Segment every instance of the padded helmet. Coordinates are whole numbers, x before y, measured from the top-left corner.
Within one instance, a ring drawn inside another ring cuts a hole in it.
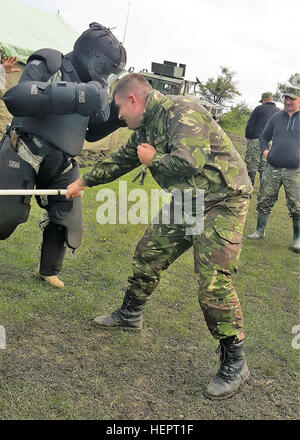
[[[105,84],[107,79],[110,74],[120,74],[124,69],[127,60],[125,48],[122,45],[109,29],[98,23],[94,22],[89,25],[89,29],[84,32],[76,41],[74,45],[73,58],[76,70],[81,80],[85,82],[93,80]]]

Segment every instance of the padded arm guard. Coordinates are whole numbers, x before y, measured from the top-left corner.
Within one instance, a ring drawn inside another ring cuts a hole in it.
[[[70,114],[77,113],[83,116],[89,116],[95,114],[101,115],[105,121],[109,116],[109,107],[108,96],[99,83],[95,81],[80,84],[62,81],[49,84],[44,82],[34,81],[27,81],[18,84],[7,91],[3,97],[3,99],[8,110],[13,116],[38,116],[51,113],[56,114]]]
[[[118,118],[118,113],[119,111],[113,100],[110,104],[110,113],[108,118],[104,120],[99,117],[99,114],[93,115],[89,120],[88,129],[86,133],[86,140],[90,142],[94,142],[99,140],[105,137],[109,134],[121,127],[125,127],[127,126],[126,122]]]

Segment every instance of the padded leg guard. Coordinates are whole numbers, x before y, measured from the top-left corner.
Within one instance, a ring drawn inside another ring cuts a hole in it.
[[[67,248],[65,242],[65,228],[59,225],[50,222],[46,227],[43,234],[43,239],[41,251],[40,268],[39,273],[43,276],[49,276],[58,275],[62,268],[64,258]]]

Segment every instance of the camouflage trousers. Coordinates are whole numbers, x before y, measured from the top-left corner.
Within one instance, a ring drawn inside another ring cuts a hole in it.
[[[247,141],[247,145],[245,155],[245,161],[247,168],[248,172],[263,172],[266,164],[266,159],[261,153],[259,144],[259,140],[258,138],[256,139],[248,139]]]
[[[273,167],[268,163],[267,163],[263,178],[262,184],[257,199],[257,210],[266,214],[270,214],[278,198],[279,191],[282,185],[283,185],[285,191],[287,206],[291,217],[300,217],[300,168],[296,169],[287,169],[285,168],[277,169]]]
[[[146,300],[152,293],[159,283],[161,271],[167,269],[179,256],[192,247],[194,252],[194,268],[197,275],[199,288],[198,293],[198,300],[206,321],[209,330],[216,340],[236,335],[240,340],[244,340],[243,325],[243,317],[240,302],[232,282],[231,277],[237,270],[241,247],[242,234],[248,208],[249,199],[241,197],[236,197],[218,202],[204,212],[204,232],[200,235],[186,235],[186,226],[175,224],[161,224],[155,225],[151,224],[138,244],[135,251],[132,264],[133,268],[133,275],[128,279],[131,291],[141,298]]]

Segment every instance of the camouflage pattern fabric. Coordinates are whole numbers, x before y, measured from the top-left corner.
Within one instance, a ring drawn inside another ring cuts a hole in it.
[[[180,255],[193,246],[194,254],[195,271],[198,275],[198,282],[199,286],[198,299],[208,327],[214,338],[220,339],[236,335],[240,340],[244,340],[242,311],[238,297],[232,283],[231,277],[237,270],[241,247],[242,234],[249,202],[246,198],[237,197],[219,202],[205,212],[204,221],[204,232],[200,235],[186,235],[186,229],[184,225],[172,224],[166,225],[162,224],[149,226],[143,237],[137,245],[132,262],[133,274],[128,280],[130,287],[130,291],[137,295],[139,299],[146,300],[152,293],[159,283],[161,271],[167,269]]]
[[[17,151],[19,156],[25,161],[30,164],[37,174],[38,174],[41,164],[44,160],[44,156],[36,155],[38,154],[33,154],[24,141],[20,138],[17,147],[18,147]]]
[[[96,163],[91,172],[84,174],[82,178],[85,185],[91,186],[112,181],[132,170],[140,165],[137,154],[137,146],[141,143],[150,143],[157,151],[149,168],[153,177],[161,187],[170,191],[177,189],[181,190],[193,188],[205,189],[205,200],[209,203],[240,195],[249,195],[253,189],[245,165],[237,151],[226,134],[207,111],[198,103],[190,98],[183,96],[165,96],[157,91],[152,91],[148,98],[141,126],[133,132],[127,143],[117,152],[101,162]]]
[[[186,225],[170,224],[150,225],[137,247],[133,260],[133,275],[129,279],[130,289],[142,299],[148,298],[158,284],[161,270],[164,270],[184,252],[192,246],[194,247],[195,270],[199,275],[199,301],[209,329],[216,339],[237,335],[241,341],[244,337],[242,330],[242,314],[240,304],[231,280],[231,275],[236,271],[240,254],[242,233],[248,205],[248,198],[253,189],[244,163],[228,137],[207,111],[198,103],[190,98],[181,96],[165,96],[157,91],[152,91],[148,98],[141,126],[135,130],[127,142],[120,150],[103,161],[96,163],[92,171],[81,176],[85,185],[92,186],[112,181],[132,170],[140,165],[137,154],[137,146],[141,143],[150,143],[157,151],[149,168],[153,177],[161,187],[168,190],[203,189],[205,210],[204,231],[201,235],[185,235]]]
[[[278,198],[279,190],[283,184],[284,187],[287,205],[290,216],[300,217],[300,169],[287,169],[285,168],[277,169],[273,167],[267,162],[263,177],[262,185],[257,198],[257,210],[266,214],[270,214]]]
[[[247,142],[246,150],[245,155],[245,162],[249,173],[250,172],[255,172],[259,171],[260,172],[264,171],[264,170],[266,163],[266,159],[261,153],[259,143],[259,139],[248,139]]]
[[[267,158],[262,154],[260,158],[260,160],[258,168],[258,172],[260,173],[264,172],[267,162]]]

